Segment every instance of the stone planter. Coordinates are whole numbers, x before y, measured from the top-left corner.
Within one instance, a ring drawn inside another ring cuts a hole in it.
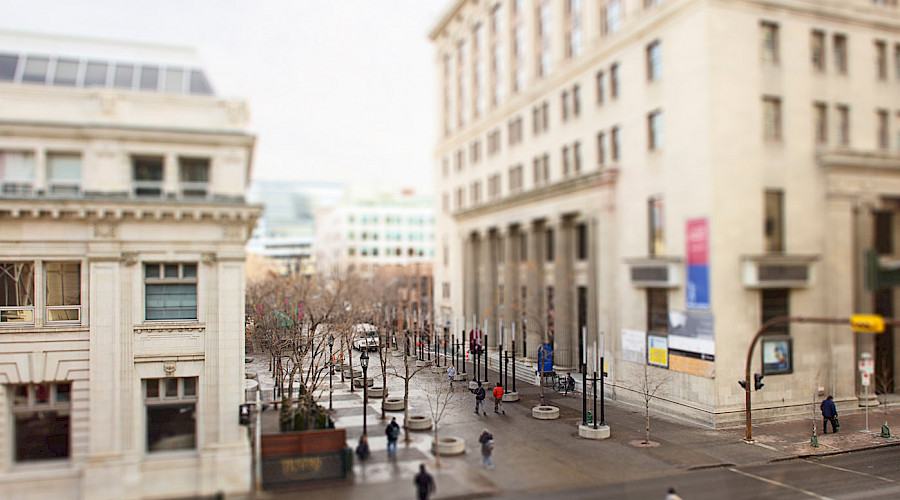
[[[394,357],[400,357],[404,356],[404,352],[399,350],[394,350],[390,353]]]
[[[382,398],[386,396],[386,392],[384,386],[376,386],[372,385],[368,390],[368,398]]]
[[[345,378],[354,378],[361,377],[363,373],[361,369],[355,368],[352,370],[352,374],[349,369],[343,371],[343,374]]]
[[[409,362],[414,362],[418,360],[417,356],[411,355],[406,357],[406,361]]]
[[[362,388],[363,386],[363,379],[361,376],[353,379],[353,383],[352,381],[354,387]],[[374,386],[374,378],[370,377],[369,377],[367,378],[366,379],[366,385],[370,387]]]
[[[417,360],[416,362],[416,366],[418,367],[422,367],[427,366],[430,362],[426,360]]]
[[[465,442],[462,438],[450,436],[446,437],[440,437],[437,443],[432,447],[436,455],[447,456],[459,455],[465,453]]]
[[[400,397],[389,397],[384,400],[384,411],[403,411],[405,406],[404,399]]]
[[[454,382],[455,381],[467,381],[468,377],[467,373],[459,373],[453,377]]]
[[[532,412],[532,416],[537,419],[545,420],[558,419],[560,414],[558,407],[543,405],[539,406],[533,407]]]
[[[478,386],[478,382],[476,381],[469,381],[469,389],[472,390],[476,389]],[[487,393],[487,389],[485,389],[486,391]]]
[[[444,373],[446,372],[446,368],[445,367],[437,366],[432,366],[431,371],[436,374]]]
[[[256,371],[245,371],[245,378],[248,379],[257,379],[258,377],[258,375]]]
[[[410,430],[426,430],[431,429],[433,423],[431,417],[422,415],[411,415],[407,421],[407,428]]]
[[[594,429],[593,425],[578,425],[578,432],[580,437],[599,440],[600,439],[606,439],[610,437],[610,429],[608,425],[598,425],[597,429]]]
[[[519,401],[519,394],[516,392],[507,392],[503,394],[502,401],[505,402],[515,402]]]

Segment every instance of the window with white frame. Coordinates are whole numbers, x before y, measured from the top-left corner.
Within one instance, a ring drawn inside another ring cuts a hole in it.
[[[619,161],[621,156],[620,139],[621,132],[619,127],[618,126],[611,128],[610,135],[610,157],[611,161],[615,162]]]
[[[522,189],[523,185],[523,166],[519,164],[509,168],[508,184],[510,193],[517,193]]]
[[[836,70],[843,75],[847,73],[848,60],[847,45],[847,36],[844,34],[835,34],[833,38],[835,62]]]
[[[814,70],[821,72],[825,71],[826,67],[826,48],[825,33],[820,30],[813,30],[811,33],[811,37],[810,41],[811,45],[811,62]]]
[[[181,198],[186,199],[204,199],[208,197],[209,191],[210,160],[207,158],[189,158],[181,157],[179,160],[179,190]]]
[[[779,61],[779,28],[777,23],[766,21],[760,21],[761,52],[761,59],[766,62],[777,64]]]
[[[13,429],[15,444],[15,462],[28,462],[65,459],[69,458],[70,438],[71,389],[71,383],[63,383],[17,384],[7,385],[7,391],[11,396],[10,405],[14,422]]]
[[[622,18],[622,0],[604,0],[604,4],[601,8],[601,35],[610,35],[618,31],[620,27]]]
[[[876,77],[881,80],[886,80],[888,75],[888,65],[887,42],[883,40],[875,40],[874,44],[875,50],[876,73]]]
[[[660,149],[663,147],[664,133],[663,129],[662,110],[657,110],[652,112],[648,116],[648,150],[655,151]]]
[[[815,142],[818,144],[827,144],[828,140],[828,128],[827,105],[822,102],[813,102],[814,118],[814,122]]]
[[[649,81],[657,81],[661,76],[662,67],[661,66],[661,44],[658,40],[648,44],[646,51],[647,77]]]
[[[598,165],[601,166],[605,165],[606,156],[605,151],[605,133],[600,131],[597,135],[597,153]]]
[[[163,157],[159,156],[134,156],[132,160],[134,195],[140,197],[162,197],[163,193]]]
[[[33,152],[17,151],[0,151],[0,195],[31,195],[34,189],[35,167],[35,160]]]
[[[764,139],[771,141],[777,141],[781,140],[782,136],[781,99],[777,97],[771,96],[764,96],[762,100],[763,102],[763,117]]]
[[[609,72],[610,82],[610,98],[614,100],[619,97],[619,66],[617,62],[611,65]]]
[[[0,324],[30,324],[34,322],[34,265],[30,262],[0,262]]]
[[[197,265],[193,263],[147,263],[145,267],[145,319],[149,321],[158,320],[194,320],[198,319],[197,310]]]
[[[79,195],[81,188],[82,158],[80,154],[72,153],[48,153],[47,158],[47,167],[48,193],[52,195]]]
[[[566,0],[566,22],[567,26],[566,39],[566,57],[576,57],[582,52],[582,4],[581,0]]]
[[[187,450],[197,449],[196,429],[198,393],[198,377],[171,377],[169,378],[155,378],[143,380],[144,403],[146,408],[146,443],[148,452]]]
[[[44,266],[46,297],[46,322],[81,322],[81,278],[79,262],[45,262]]]
[[[551,47],[551,9],[549,0],[539,0],[536,16],[537,23],[536,32],[537,74],[540,77],[548,76],[550,69]]]
[[[838,143],[845,146],[850,144],[850,109],[848,105],[839,104],[836,107],[838,122]]]

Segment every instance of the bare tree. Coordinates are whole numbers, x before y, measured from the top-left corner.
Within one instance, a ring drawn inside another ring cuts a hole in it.
[[[435,465],[440,468],[440,454],[438,453],[439,433],[439,424],[449,410],[452,411],[460,408],[462,402],[459,397],[459,393],[453,390],[448,381],[440,375],[431,374],[428,376],[417,380],[417,386],[424,392],[426,401],[428,405],[429,414],[433,423],[433,447],[435,458]]]
[[[410,382],[414,376],[429,366],[428,364],[421,366],[417,366],[414,362],[411,366],[411,356],[405,355],[398,357],[391,357],[390,363],[391,365],[391,375],[403,380],[404,384],[404,426],[405,442],[409,443],[410,439],[407,423],[409,415],[409,388]],[[409,332],[404,332],[402,336],[405,343],[410,336]]]
[[[638,383],[632,389],[641,394],[645,409],[646,426],[645,439],[641,444],[650,444],[650,433],[651,427],[650,410],[650,403],[654,399],[661,388],[670,380],[671,376],[667,371],[664,373],[660,370],[655,370],[651,371],[649,364],[645,362],[643,366],[643,372],[642,376],[639,375]]]

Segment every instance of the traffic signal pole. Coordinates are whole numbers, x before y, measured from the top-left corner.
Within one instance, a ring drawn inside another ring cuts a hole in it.
[[[764,323],[754,336],[748,349],[745,368],[745,377],[742,385],[745,391],[745,409],[746,431],[744,441],[749,444],[755,443],[752,437],[751,414],[751,363],[754,350],[759,339],[764,332],[773,326],[785,323],[805,323],[828,324],[842,324],[854,326],[855,324],[852,318],[791,317],[781,316],[771,319]],[[900,324],[900,321],[885,319],[884,325],[891,325]]]

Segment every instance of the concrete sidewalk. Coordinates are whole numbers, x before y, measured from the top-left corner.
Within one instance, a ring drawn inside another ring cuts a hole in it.
[[[440,436],[458,436],[466,440],[466,454],[455,457],[442,457],[438,469],[430,452],[432,432],[411,432],[408,444],[402,438],[397,459],[387,459],[383,427],[392,415],[402,422],[402,412],[389,412],[387,421],[380,420],[380,400],[370,400],[367,417],[372,455],[364,465],[355,464],[352,480],[341,483],[310,485],[298,490],[262,491],[251,498],[307,498],[311,499],[414,498],[413,476],[423,462],[434,476],[438,488],[434,498],[475,498],[519,491],[537,492],[607,484],[642,478],[657,478],[703,468],[751,464],[897,445],[900,439],[879,437],[885,414],[881,407],[869,408],[869,432],[865,432],[864,412],[842,412],[840,433],[821,435],[821,417],[817,417],[818,447],[809,446],[813,430],[813,418],[753,425],[754,445],[743,442],[745,428],[711,429],[651,412],[651,445],[642,445],[646,424],[643,408],[606,400],[606,422],[611,428],[611,438],[597,442],[577,437],[577,426],[581,419],[581,394],[565,396],[544,388],[545,403],[561,408],[559,420],[543,421],[531,418],[531,408],[539,403],[539,388],[521,381],[516,382],[521,401],[505,404],[507,415],[495,415],[488,409],[488,417],[472,414],[473,396],[464,389],[458,389],[459,406],[441,422]],[[362,432],[362,391],[350,393],[346,383],[335,384],[334,401],[336,426],[347,429],[348,445],[354,446]],[[482,469],[477,437],[485,427],[495,435],[495,470]],[[427,405],[419,388],[410,395],[410,414],[427,414]],[[900,432],[900,407],[890,406],[887,413],[888,424]],[[266,427],[274,426],[276,411],[265,411]],[[402,390],[395,381],[388,380],[392,395],[402,395]],[[265,367],[256,368],[263,387],[267,386]],[[327,382],[321,402],[327,407]],[[491,383],[498,381],[496,372],[490,375]]]

